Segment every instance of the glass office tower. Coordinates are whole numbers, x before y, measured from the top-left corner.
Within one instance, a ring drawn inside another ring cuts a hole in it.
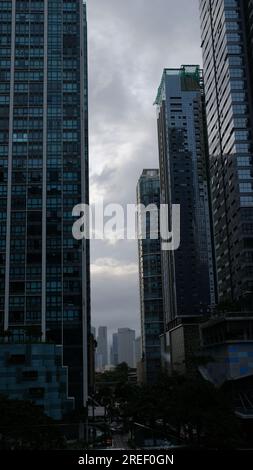
[[[160,169],[161,204],[167,204],[170,221],[172,204],[181,204],[181,243],[179,249],[175,251],[162,251],[164,308],[166,324],[178,317],[205,315],[215,302],[215,291],[213,271],[211,226],[209,212],[209,199],[207,169],[207,155],[205,119],[203,103],[203,90],[202,75],[198,66],[183,66],[179,69],[165,69],[156,99]]]
[[[6,332],[10,342],[23,342],[28,338],[33,341],[52,342],[63,346],[63,364],[69,367],[69,394],[75,397],[77,406],[85,403],[87,398],[87,339],[90,327],[89,276],[89,242],[78,242],[72,238],[72,209],[77,204],[88,201],[88,118],[87,95],[86,5],[80,0],[55,0],[33,1],[10,0],[0,2],[0,224],[0,259],[1,279],[0,302],[0,320],[1,330]]]
[[[160,237],[157,239],[150,239],[150,226],[149,219],[147,216],[145,229],[148,237],[138,241],[139,263],[140,306],[141,308],[141,334],[143,370],[143,374],[145,382],[154,384],[161,370],[161,352],[160,335],[164,333],[164,320],[161,265],[161,248]],[[142,174],[138,182],[137,189],[137,202],[145,207],[155,204],[159,210],[160,204],[160,181],[158,169],[145,169]],[[139,217],[143,216],[140,212]]]
[[[253,0],[200,0],[200,10],[207,120],[209,142],[213,221],[214,225],[216,265],[219,302],[237,301],[246,308],[252,307],[253,291],[253,108]]]

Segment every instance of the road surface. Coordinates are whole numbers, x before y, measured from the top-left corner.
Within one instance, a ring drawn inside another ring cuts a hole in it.
[[[112,449],[116,450],[117,449],[127,450],[131,448],[128,445],[128,435],[124,435],[116,434],[114,435],[113,436]]]

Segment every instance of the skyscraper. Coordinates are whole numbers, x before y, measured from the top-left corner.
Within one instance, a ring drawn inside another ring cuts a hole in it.
[[[165,69],[156,99],[160,170],[161,204],[167,204],[170,218],[172,204],[181,204],[181,243],[179,249],[175,251],[162,251],[164,305],[166,325],[177,317],[204,315],[215,301],[215,292],[213,275],[212,246],[209,212],[209,200],[207,174],[207,152],[205,135],[206,131],[205,124],[202,75],[199,66],[183,66],[179,69]]]
[[[209,142],[212,207],[218,294],[219,301],[238,301],[246,307],[252,307],[253,291],[253,55],[252,51],[253,37],[253,0],[222,0],[216,1],[200,0],[200,9],[204,70],[207,122]]]
[[[164,319],[161,262],[161,246],[159,234],[157,239],[153,239],[149,236],[151,227],[147,216],[146,221],[146,226],[143,226],[148,237],[139,239],[138,243],[139,259],[140,309],[141,307],[141,339],[142,343],[141,347],[144,370],[144,379],[149,383],[155,382],[161,368],[161,359],[160,336],[164,331]],[[142,174],[137,185],[137,203],[142,205],[143,209],[153,204],[159,209],[160,205],[160,181],[158,169],[145,169]],[[140,212],[139,217],[143,216]]]
[[[105,326],[101,326],[98,328],[97,345],[97,365],[99,369],[104,369],[105,366],[108,365],[108,344],[107,327]]]
[[[68,366],[69,394],[75,398],[77,406],[85,404],[87,399],[87,341],[90,325],[89,278],[89,243],[74,240],[72,236],[72,209],[77,204],[88,201],[88,110],[87,95],[86,6],[82,0],[59,0],[29,1],[13,0],[0,3],[0,28],[1,32],[0,55],[0,216],[1,222],[0,255],[1,284],[0,297],[0,323],[2,331],[8,332],[9,342],[40,341],[63,345],[63,365]]]
[[[127,363],[130,368],[134,368],[135,366],[135,331],[128,328],[119,328],[118,331],[118,364],[120,364],[124,362]]]
[[[112,338],[111,355],[111,364],[115,366],[119,365],[118,364],[118,335],[117,333],[113,333]]]

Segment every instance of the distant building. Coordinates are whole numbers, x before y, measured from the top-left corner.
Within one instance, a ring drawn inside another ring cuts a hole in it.
[[[89,389],[91,396],[94,392],[95,388],[95,381],[96,361],[96,350],[97,346],[96,335],[96,329],[95,327],[91,327],[90,339],[88,345],[89,343],[89,351],[88,349],[89,357],[89,362],[88,360],[89,368]]]
[[[128,328],[119,328],[118,331],[118,363],[120,364],[124,362],[127,363],[130,368],[134,368],[135,366],[135,331]]]
[[[107,327],[105,326],[101,326],[98,328],[97,345],[97,366],[100,370],[101,367],[103,369],[107,364],[108,366],[108,346]]]
[[[113,333],[112,338],[111,355],[111,364],[115,366],[118,365],[118,335],[117,333]]]
[[[143,208],[138,212],[139,230],[144,232],[138,242],[139,264],[140,305],[141,309],[141,348],[142,352],[145,381],[149,383],[155,382],[160,371],[161,367],[161,359],[160,336],[164,331],[164,318],[161,261],[161,248],[158,217],[157,222],[157,239],[152,239],[150,220],[145,210],[148,206],[153,205],[159,210],[160,206],[160,182],[158,169],[144,169],[137,185],[137,203]]]
[[[111,364],[110,364],[106,366],[105,365],[104,371],[107,372],[114,371],[115,370],[115,366]]]
[[[103,372],[105,369],[105,365],[103,363],[103,355],[99,353],[96,350],[95,357],[95,368],[96,372]]]
[[[11,344],[1,344],[0,353],[0,394],[6,395],[10,399],[31,401],[42,408],[45,413],[52,418],[57,420],[61,420],[65,414],[73,410],[74,406],[74,398],[68,397],[68,368],[63,366],[62,359],[62,346],[46,343]]]

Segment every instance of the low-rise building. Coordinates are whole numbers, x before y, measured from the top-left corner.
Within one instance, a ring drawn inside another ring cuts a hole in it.
[[[61,420],[63,416],[74,409],[74,398],[68,397],[68,368],[62,364],[62,346],[46,343],[27,343],[19,344],[8,343],[4,344],[0,344],[0,394],[5,395],[10,399],[30,401],[42,408],[47,415],[56,420]]]
[[[162,364],[164,369],[171,373],[194,375],[197,373],[198,364],[198,360],[197,358],[199,354],[201,345],[200,340],[200,322],[204,320],[199,316],[179,317],[168,323],[168,330],[165,334],[161,336],[162,358]]]
[[[206,365],[201,368],[202,373],[216,385],[220,385],[229,380],[237,380],[248,376],[253,375],[253,312],[234,312],[232,313],[225,313],[212,317],[201,325],[200,329],[201,333],[201,342],[203,354],[211,360]]]

